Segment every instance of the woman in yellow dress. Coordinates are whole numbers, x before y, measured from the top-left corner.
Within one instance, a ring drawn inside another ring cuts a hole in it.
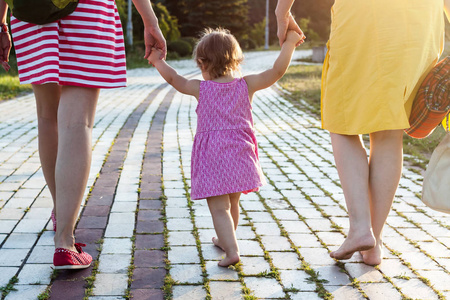
[[[366,264],[373,265],[381,263],[383,257],[382,248],[382,230],[388,216],[401,175],[403,160],[402,138],[404,129],[409,127],[409,117],[412,103],[421,81],[438,60],[444,48],[444,9],[450,19],[450,0],[335,0],[332,10],[332,23],[327,56],[324,64],[322,82],[322,127],[330,131],[335,161],[346,201],[350,222],[350,228],[347,238],[338,250],[331,252],[330,256],[339,260],[351,258],[356,251],[360,251]],[[282,44],[288,29],[301,31],[289,11],[295,0],[278,0],[276,12],[278,23],[278,36]],[[370,154],[368,159],[360,134],[370,134]]]

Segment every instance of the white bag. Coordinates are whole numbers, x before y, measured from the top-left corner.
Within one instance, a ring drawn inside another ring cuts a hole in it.
[[[450,213],[450,134],[448,132],[433,152],[426,170],[423,183],[422,200],[427,206],[435,210],[446,213]]]

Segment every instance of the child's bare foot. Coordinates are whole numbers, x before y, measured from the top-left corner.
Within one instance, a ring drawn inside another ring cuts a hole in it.
[[[360,251],[361,254],[363,258],[363,260],[365,264],[373,266],[381,264],[381,263],[383,259],[383,252],[382,243],[378,244],[373,248],[369,250],[364,251]]]
[[[240,257],[238,253],[235,253],[235,254],[228,256],[228,255],[222,260],[218,263],[219,266],[224,267],[228,267],[228,266],[237,264],[240,260]]]
[[[349,235],[339,249],[330,253],[330,257],[334,258],[338,260],[345,260],[351,258],[355,252],[369,250],[375,247],[376,242],[374,237],[372,233],[357,237],[351,237]]]
[[[221,246],[218,238],[214,237],[212,239],[213,244],[217,247],[221,249],[223,251],[225,251],[223,247]]]

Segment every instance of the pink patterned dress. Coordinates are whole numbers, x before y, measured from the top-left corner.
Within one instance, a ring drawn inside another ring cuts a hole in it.
[[[257,191],[265,182],[258,158],[257,144],[253,128],[252,109],[245,80],[241,78],[228,83],[219,83],[212,81],[201,81],[197,110],[197,131],[194,141],[191,163],[192,180],[191,189],[191,198],[195,200],[215,196],[239,192],[247,193]]]

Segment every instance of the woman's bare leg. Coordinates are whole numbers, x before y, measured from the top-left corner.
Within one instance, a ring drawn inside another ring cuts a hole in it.
[[[235,234],[234,223],[231,213],[231,204],[229,195],[222,195],[213,197],[207,198],[208,205],[212,216],[215,230],[219,240],[213,240],[214,244],[224,250],[227,256],[217,264],[224,267],[235,264],[240,261],[238,245]]]
[[[330,253],[330,256],[337,259],[347,259],[351,258],[354,252],[371,249],[375,246],[375,241],[371,227],[371,220],[369,198],[369,168],[366,151],[360,138],[358,135],[344,135],[331,133],[331,137],[335,161],[346,201],[350,223],[350,227],[348,235],[346,239],[339,249]]]
[[[370,200],[372,227],[376,240],[376,245],[373,249],[362,252],[364,262],[369,265],[373,265],[380,264],[383,258],[382,247],[382,231],[391,207],[401,177],[403,160],[403,146],[402,142],[403,136],[403,130],[391,130],[372,133],[370,136],[371,141],[369,167],[369,174]]]
[[[58,142],[58,127],[57,118],[59,102],[61,91],[61,87],[54,83],[39,85],[32,85],[36,100],[38,127],[38,139],[39,155],[45,180],[52,196],[54,205],[55,207],[55,196],[56,192],[55,183],[55,168],[57,156]]]
[[[55,247],[69,249],[75,252],[73,232],[86,186],[90,168],[92,155],[91,142],[92,131],[96,107],[99,93],[99,89],[85,88],[80,87],[64,86],[62,89],[58,113],[58,131],[59,135],[58,144],[58,150],[55,170],[56,184],[56,206],[57,228],[55,236]]]

